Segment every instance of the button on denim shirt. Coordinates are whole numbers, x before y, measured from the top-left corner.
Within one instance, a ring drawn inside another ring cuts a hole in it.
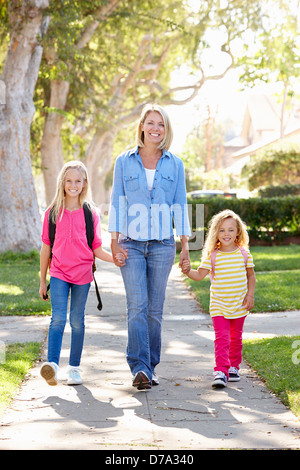
[[[119,232],[125,236],[139,241],[156,240],[163,240],[173,236],[173,219],[176,229],[177,236],[190,235],[190,229],[186,196],[184,167],[182,160],[168,151],[164,151],[157,165],[152,190],[148,189],[146,174],[137,146],[136,148],[123,153],[116,160],[114,172],[114,180],[112,193],[108,227],[108,232]]]

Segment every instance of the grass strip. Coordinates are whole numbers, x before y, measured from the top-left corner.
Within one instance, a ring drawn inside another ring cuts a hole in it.
[[[31,368],[39,356],[41,347],[40,343],[34,342],[27,343],[16,343],[7,345],[4,352],[1,353],[1,360],[4,360],[0,364],[0,412],[4,410],[10,402],[11,398],[15,395],[21,383],[29,369]]]
[[[300,336],[277,336],[279,337],[250,340],[244,340],[243,345],[243,357],[247,362],[265,382],[267,387],[298,417],[300,417]]]

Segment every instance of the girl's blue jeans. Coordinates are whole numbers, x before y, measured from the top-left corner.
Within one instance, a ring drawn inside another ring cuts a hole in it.
[[[69,361],[69,366],[79,366],[83,347],[85,328],[85,307],[90,286],[90,283],[82,285],[72,284],[51,276],[50,283],[50,288],[52,311],[52,315],[49,329],[48,340],[48,361],[59,364],[63,335],[67,319],[67,311],[69,294],[71,291],[70,304],[70,312],[69,317],[71,329],[71,347]]]
[[[161,344],[161,331],[163,311],[167,282],[175,257],[176,250],[174,237],[161,241],[156,240],[144,241],[137,241],[130,239],[126,239],[120,242],[121,247],[128,250],[128,256],[125,267],[120,267],[126,292],[128,333],[127,356],[127,361],[133,375],[142,370],[148,374],[151,381],[155,366],[160,362]]]

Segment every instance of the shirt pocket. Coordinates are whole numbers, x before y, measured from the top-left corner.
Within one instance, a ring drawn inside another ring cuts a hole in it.
[[[161,185],[162,189],[163,189],[166,191],[171,191],[174,187],[174,176],[169,174],[162,174]]]
[[[126,189],[129,191],[135,191],[139,189],[139,175],[138,174],[134,175],[128,175],[130,176],[124,175],[125,185]]]

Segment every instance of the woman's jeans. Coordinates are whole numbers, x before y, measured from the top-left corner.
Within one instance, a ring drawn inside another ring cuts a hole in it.
[[[174,237],[161,241],[156,240],[144,241],[137,241],[129,239],[120,242],[121,247],[128,250],[128,256],[125,267],[120,267],[126,292],[127,306],[128,339],[127,350],[127,361],[133,375],[142,370],[152,379],[155,366],[160,362],[161,342],[161,332],[163,309],[168,278],[175,258],[176,247]]]
[[[231,366],[238,369],[242,360],[242,338],[244,322],[246,318],[246,316],[234,319],[227,319],[222,316],[216,316],[212,318],[215,334],[215,371],[222,371],[228,376],[228,371]]]
[[[90,283],[82,285],[72,284],[51,276],[50,283],[50,288],[52,311],[52,315],[49,329],[48,340],[48,361],[59,364],[60,355],[64,330],[67,319],[67,311],[69,292],[71,292],[70,307],[71,343],[71,348],[69,362],[69,366],[79,366],[83,347],[85,328],[84,317],[85,307],[90,286]]]

